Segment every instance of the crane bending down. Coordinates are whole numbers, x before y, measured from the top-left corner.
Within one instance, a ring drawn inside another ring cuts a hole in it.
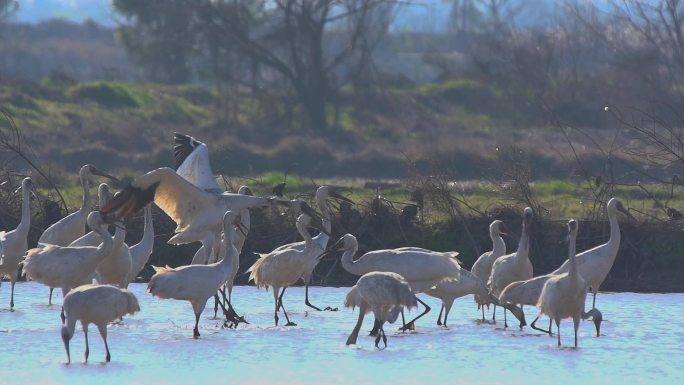
[[[341,259],[342,265],[350,274],[361,275],[375,271],[396,273],[402,276],[409,284],[414,293],[421,293],[441,283],[446,281],[459,279],[461,270],[458,259],[454,258],[453,253],[440,253],[418,248],[387,249],[368,252],[355,261],[351,260],[358,250],[358,240],[351,234],[345,234],[323,255],[340,250],[344,251]],[[413,329],[415,321],[429,312],[430,308],[426,303],[416,298],[425,308],[425,311],[402,327],[403,330]]]
[[[107,341],[107,324],[128,314],[134,314],[140,310],[137,298],[131,293],[124,289],[109,285],[82,285],[69,292],[64,299],[63,305],[65,320],[61,333],[69,364],[71,362],[69,344],[74,334],[76,322],[80,320],[85,338],[85,362],[87,363],[89,354],[88,335],[88,326],[91,322],[96,325],[104,342],[106,353],[105,361],[109,362],[111,357]]]
[[[208,299],[216,294],[222,284],[226,281],[232,265],[232,260],[236,254],[236,250],[234,246],[235,232],[235,226],[240,226],[236,216],[232,211],[227,211],[222,218],[224,235],[223,243],[228,250],[224,259],[216,263],[205,265],[187,265],[176,268],[152,266],[157,273],[150,280],[148,286],[148,292],[154,296],[164,299],[173,299],[190,301],[195,315],[195,325],[193,331],[193,337],[197,339],[200,335],[198,328],[199,320]]]
[[[575,349],[578,345],[577,331],[579,326],[579,321],[584,310],[588,286],[583,277],[579,274],[575,258],[576,250],[577,222],[573,219],[568,222],[568,237],[569,245],[568,272],[552,276],[545,283],[537,306],[540,308],[541,313],[545,314],[555,321],[557,328],[558,346],[561,346],[560,331],[560,320],[567,318],[572,318],[574,327],[574,337]]]
[[[505,235],[506,228],[503,222],[499,220],[495,220],[490,224],[489,231],[493,246],[492,250],[484,253],[476,260],[472,267],[471,272],[481,280],[486,285],[490,277],[493,263],[499,258],[506,254],[506,245],[501,235]],[[485,322],[484,306],[489,307],[490,302],[489,300],[490,296],[476,294],[474,297],[475,301],[482,310],[482,322]],[[496,305],[494,305],[492,320],[495,321]]]
[[[434,287],[424,292],[428,295],[442,300],[442,305],[438,316],[437,325],[442,325],[441,317],[444,311],[444,318],[443,325],[447,328],[447,319],[451,308],[455,299],[471,294],[488,300],[489,292],[487,286],[474,274],[462,268],[459,280],[452,280],[441,283]]]
[[[14,306],[14,301],[13,301],[15,284],[18,278],[19,270],[19,265],[22,261],[27,250],[27,238],[30,227],[31,214],[30,211],[30,205],[31,195],[36,195],[35,185],[31,179],[27,177],[22,182],[20,189],[22,193],[22,200],[20,221],[18,225],[14,230],[7,232],[4,231],[0,232],[0,284],[2,276],[9,276],[11,288],[10,297],[10,309],[13,310]]]
[[[250,278],[258,288],[271,288],[273,292],[275,307],[274,315],[275,325],[278,326],[278,310],[282,308],[287,321],[286,326],[296,326],[296,324],[290,321],[285,309],[282,301],[285,290],[288,286],[292,285],[298,281],[309,264],[309,259],[314,247],[311,235],[308,232],[307,228],[311,223],[311,219],[307,214],[303,214],[298,217],[296,226],[300,234],[305,241],[305,246],[303,250],[298,250],[295,248],[291,248],[260,255],[260,258],[249,268]],[[324,231],[323,226],[319,230]]]
[[[376,321],[379,325],[379,330],[375,340],[375,345],[378,349],[381,338],[386,348],[387,344],[387,338],[383,329],[384,322],[394,323],[403,307],[412,308],[417,306],[417,299],[408,283],[401,275],[390,272],[369,272],[360,277],[356,285],[351,288],[346,297],[344,303],[346,307],[359,307],[359,316],[356,324],[345,345],[355,344],[365,315],[368,311],[373,311]]]
[[[492,271],[488,283],[488,285],[493,295],[498,298],[506,286],[512,282],[522,280],[530,279],[533,275],[533,268],[529,258],[529,229],[533,215],[533,210],[529,207],[525,207],[523,214],[522,232],[517,251],[514,253],[501,257],[494,262],[492,266]],[[507,327],[506,310],[504,310],[504,326]]]
[[[331,197],[335,199],[354,204],[353,201],[339,194],[331,186],[321,186],[316,190],[315,197],[319,211],[323,217],[323,224],[325,231],[322,231],[312,239],[314,247],[311,249],[309,261],[305,270],[301,276],[305,284],[305,304],[309,307],[321,312],[320,308],[310,303],[308,294],[313,272],[320,261],[319,257],[326,249],[330,237],[331,229],[331,214],[327,204],[327,199]],[[303,250],[305,246],[305,242],[301,241],[280,246],[274,250],[274,252],[292,248],[299,250]],[[333,308],[327,307],[328,311]]]
[[[551,273],[549,274],[535,277],[525,281],[517,281],[508,285],[500,295],[500,299],[502,303],[518,305],[524,305],[537,306],[544,284],[555,274]],[[593,308],[587,312],[582,312],[581,318],[585,320],[591,318],[594,324],[596,332],[596,336],[600,336],[600,328],[603,320],[603,316],[599,309]],[[533,329],[552,335],[551,323],[550,319],[548,331],[535,326],[540,316],[538,315],[530,325]]]

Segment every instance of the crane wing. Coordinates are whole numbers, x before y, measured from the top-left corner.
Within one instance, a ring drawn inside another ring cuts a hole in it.
[[[208,193],[195,186],[169,168],[159,168],[138,177],[134,181],[107,203],[100,211],[109,223],[119,220],[128,220],[137,212],[141,210],[145,205],[153,201],[172,219],[177,223],[177,231],[183,231],[197,216],[212,210],[216,205],[218,195]]]
[[[175,133],[174,138],[174,165],[176,172],[189,182],[203,190],[212,193],[219,194],[224,191],[217,183],[210,164],[207,145],[188,135]]]

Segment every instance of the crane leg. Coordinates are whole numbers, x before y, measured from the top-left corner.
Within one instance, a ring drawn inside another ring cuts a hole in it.
[[[379,323],[377,319],[374,319],[374,324],[372,330],[370,331],[369,336],[377,336],[378,332],[378,331],[380,327]],[[403,311],[402,314],[402,323],[403,321]]]
[[[560,332],[559,326],[560,324],[560,320],[558,319],[556,320],[557,330],[557,335],[558,347],[562,346],[561,345]]]
[[[495,304],[493,307],[493,313],[492,320],[495,324],[496,322],[496,317],[495,319],[496,314],[496,310],[497,306]]]
[[[305,304],[309,307],[314,309],[318,311],[321,311],[321,309],[314,305],[309,302],[308,292],[309,286],[307,282],[305,285]]]
[[[11,281],[11,292],[10,307],[11,311],[14,311],[13,306],[14,308],[14,300],[13,302],[15,284],[16,283],[16,279]]]
[[[83,326],[83,330],[85,338],[85,363],[87,363],[89,355],[89,351],[88,334],[88,325],[86,324],[84,325]]]
[[[444,326],[445,328],[449,327],[447,325],[447,321],[448,315],[450,310],[447,310],[445,307],[444,322]]]
[[[278,316],[278,312],[280,305],[279,307],[280,304],[277,293],[278,293],[278,289],[274,288],[273,289],[274,293],[275,309],[274,316],[275,326],[278,326],[279,317]]]
[[[482,321],[484,324],[485,320],[485,313],[484,306],[481,306],[482,312]]]
[[[540,318],[541,314],[540,314],[533,320],[530,326],[534,329],[550,335],[548,336],[552,336],[551,325],[549,325],[549,330],[546,330],[536,327],[536,323],[539,318]]]
[[[595,303],[596,299],[597,289],[593,290],[593,301],[592,308],[595,308]]]
[[[200,335],[198,328],[198,325],[201,313],[197,312],[195,312],[195,316],[196,320],[195,325],[193,331],[193,338],[197,339],[198,337],[199,339]]]
[[[226,318],[224,322],[223,327],[234,328],[242,322],[243,323],[250,324],[244,318],[243,316],[239,316],[235,311],[231,304],[229,299],[225,295],[225,291],[220,291],[223,297],[223,302],[218,297],[218,292],[215,296],[215,300],[221,307]],[[224,303],[228,304],[228,308],[225,307]]]
[[[108,347],[107,338],[107,328],[106,324],[102,325],[98,325],[98,329],[102,338],[103,339],[106,351],[106,362],[110,362],[111,358],[110,352]]]
[[[387,346],[387,338],[385,334],[384,330],[381,323],[377,337],[375,339],[375,347],[381,350],[384,350]],[[380,348],[379,345],[380,340],[382,340],[384,344],[384,348]]]
[[[444,310],[444,306],[443,303],[440,309],[440,312],[438,316],[437,323],[438,326],[441,326],[442,324],[441,320],[442,314]]]
[[[505,328],[509,327],[507,325],[507,311],[504,307],[504,328]]]
[[[425,308],[424,312],[419,315],[407,324],[400,329],[402,331],[410,330],[414,330],[415,328],[415,321],[417,320],[429,312],[431,309],[427,304],[420,299],[420,298],[416,297],[417,301],[421,303]]]
[[[50,288],[49,293],[49,301],[48,305],[52,305],[52,297],[54,288]]]
[[[286,323],[285,326],[296,326],[296,323],[290,321],[283,304],[282,300],[286,287],[284,287],[281,292],[278,302],[279,302],[287,321],[287,325]]]

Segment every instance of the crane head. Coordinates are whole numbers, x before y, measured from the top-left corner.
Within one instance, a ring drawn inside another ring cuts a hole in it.
[[[119,181],[119,179],[111,175],[100,170],[96,167],[93,165],[90,164],[83,166],[81,170],[81,173],[85,172],[85,173],[87,177],[94,176],[92,175],[101,176],[110,179],[110,180]]]
[[[328,192],[329,196],[338,200],[344,201],[351,204],[355,204],[355,202],[350,199],[343,196],[335,191],[334,189],[330,188],[329,188]]]

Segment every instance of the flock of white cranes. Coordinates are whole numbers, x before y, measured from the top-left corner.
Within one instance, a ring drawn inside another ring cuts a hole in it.
[[[217,183],[210,166],[207,146],[187,135],[175,134],[175,169],[160,168],[138,177],[123,190],[112,197],[105,183],[98,188],[99,210],[93,212],[89,186],[97,176],[116,179],[91,165],[82,166],[79,175],[83,190],[82,207],[48,228],[40,238],[37,248],[27,250],[27,236],[30,224],[30,195],[36,192],[30,177],[23,180],[21,221],[14,231],[0,233],[0,275],[9,277],[11,283],[10,308],[14,307],[14,288],[21,264],[26,277],[50,288],[50,302],[53,288],[61,289],[63,297],[61,336],[70,362],[69,342],[74,333],[76,321],[81,321],[86,339],[85,361],[89,354],[87,332],[90,322],[97,326],[106,346],[106,361],[110,360],[107,338],[107,324],[140,310],[136,297],[127,290],[128,285],[144,267],[152,253],[154,233],[150,203],[154,203],[178,224],[170,244],[181,244],[200,241],[202,245],[192,259],[192,264],[175,268],[154,266],[155,274],[148,283],[148,292],[155,297],[189,301],[195,314],[194,339],[199,337],[199,319],[210,297],[215,299],[215,314],[220,304],[228,325],[246,321],[234,311],[230,299],[242,248],[250,226],[250,208],[283,205],[298,214],[296,226],[303,241],[284,245],[264,254],[249,268],[250,278],[258,287],[271,288],[274,300],[274,321],[277,326],[281,309],[288,326],[296,325],[288,316],[282,301],[285,290],[302,279],[306,285],[305,305],[321,311],[309,301],[308,286],[317,263],[324,257],[340,251],[342,267],[352,274],[361,276],[348,293],[344,303],[348,307],[359,307],[359,318],[346,344],[355,344],[366,312],[373,312],[376,320],[371,334],[376,336],[375,347],[388,342],[382,325],[392,323],[401,315],[404,330],[415,329],[415,321],[431,310],[416,294],[423,293],[440,299],[443,304],[436,323],[446,326],[449,312],[455,299],[472,293],[485,321],[484,306],[504,307],[504,321],[507,328],[506,312],[510,312],[525,326],[524,305],[538,306],[541,312],[531,327],[552,335],[551,323],[548,330],[537,328],[534,324],[543,313],[559,326],[561,319],[573,318],[576,348],[579,320],[592,317],[599,336],[602,313],[595,308],[596,295],[613,264],[620,242],[617,211],[632,217],[615,197],[608,202],[607,209],[611,232],[607,243],[576,255],[575,246],[578,224],[573,219],[568,222],[569,260],[552,273],[534,277],[529,255],[532,208],[524,208],[522,234],[516,251],[508,255],[502,236],[507,231],[503,222],[496,220],[489,226],[493,249],[479,257],[470,272],[461,268],[456,252],[440,252],[413,247],[370,251],[355,259],[359,243],[354,235],[346,234],[328,248],[332,223],[326,201],[330,198],[352,202],[326,185],[316,191],[317,212],[302,200],[255,197],[245,185],[236,194],[223,191]],[[125,222],[144,209],[144,233],[141,242],[129,247],[125,242]],[[417,307],[419,302],[426,309],[413,320],[405,322],[403,309]],[[589,289],[594,295],[592,310],[585,312],[584,304]],[[314,238],[308,233],[311,227],[321,230]],[[85,235],[85,224],[93,231]],[[108,228],[115,227],[113,236]]]

